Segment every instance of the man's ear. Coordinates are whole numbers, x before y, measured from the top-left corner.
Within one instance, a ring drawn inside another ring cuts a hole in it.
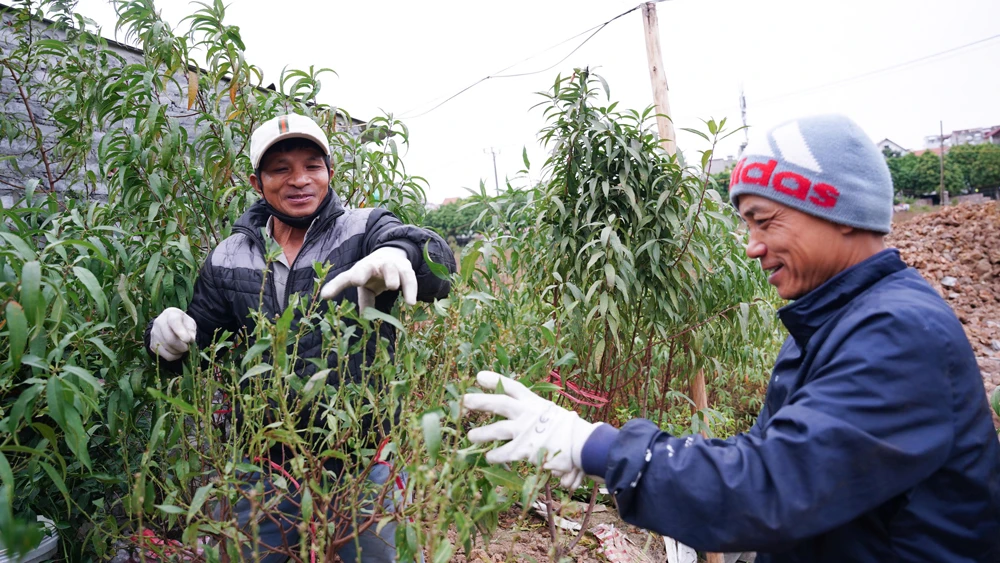
[[[249,179],[252,187],[259,195],[263,196],[262,187],[256,174],[251,174]]]

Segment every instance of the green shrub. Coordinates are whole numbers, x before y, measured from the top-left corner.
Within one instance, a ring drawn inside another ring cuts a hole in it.
[[[24,169],[41,171],[24,182],[21,199],[0,215],[0,540],[23,552],[42,539],[33,517],[40,513],[58,522],[67,560],[103,560],[119,538],[141,545],[144,531],[179,541],[181,550],[203,549],[208,561],[235,554],[235,526],[228,507],[240,498],[239,481],[263,451],[279,443],[295,453],[289,476],[308,492],[312,534],[288,552],[303,561],[311,548],[327,555],[352,537],[327,517],[329,506],[357,511],[356,497],[381,445],[359,430],[365,415],[390,427],[384,453],[409,474],[406,495],[413,498],[399,514],[362,515],[370,526],[395,518],[404,556],[422,548],[437,562],[496,529],[499,514],[517,502],[526,508],[548,483],[536,469],[487,467],[466,439],[457,401],[480,368],[519,376],[556,398],[551,373],[608,395],[606,405],[581,409],[611,421],[647,415],[677,433],[708,428],[718,433],[740,430],[756,410],[776,340],[771,296],[758,270],[743,261],[735,214],[711,189],[711,180],[693,176],[661,152],[647,124],[650,113],[623,112],[596,103],[596,76],[583,72],[557,80],[546,101],[550,125],[542,132],[552,151],[541,186],[493,198],[476,195],[482,238],[464,247],[450,298],[385,315],[343,309],[317,315],[313,300],[292,303],[283,317],[259,320],[255,346],[229,339],[191,359],[182,376],[159,373],[141,345],[144,327],[167,306],[186,307],[199,265],[253,199],[246,145],[255,125],[281,112],[301,112],[321,123],[332,139],[335,190],[352,206],[383,205],[410,223],[423,218],[424,184],[406,171],[396,144],[407,142],[407,128],[390,117],[374,118],[363,135],[351,130],[349,116],[317,100],[325,70],[285,70],[273,90],[261,87],[261,71],[245,60],[239,29],[225,23],[222,3],[199,4],[180,34],[159,18],[150,0],[116,1],[119,30],[143,49],[142,61],[131,63],[113,51],[59,0],[20,4],[11,14],[13,41],[0,62],[18,86],[7,103],[48,107],[55,131],[44,132],[32,119],[0,123],[0,141],[29,143]],[[299,331],[321,330],[327,347],[347,348],[383,321],[400,327],[394,365],[382,341],[369,372],[372,385],[332,386],[292,376]],[[692,415],[684,394],[688,376],[701,369],[707,373],[716,411]],[[162,101],[173,86],[187,96],[183,113]],[[101,137],[96,171],[85,164],[95,136]],[[245,415],[238,428],[216,412],[230,407]],[[339,460],[343,476],[329,480],[329,460]],[[303,415],[318,422],[306,431],[292,423]],[[708,123],[710,145],[724,125]],[[91,201],[104,186],[108,202]],[[296,307],[305,320],[290,325]]]

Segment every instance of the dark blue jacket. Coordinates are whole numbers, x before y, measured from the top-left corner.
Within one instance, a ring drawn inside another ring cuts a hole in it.
[[[629,422],[619,431],[603,424],[586,443],[583,454],[584,470],[604,476],[625,521],[672,537],[699,550],[722,552],[756,550],[760,562],[994,562],[1000,535],[1000,447],[993,427],[978,366],[963,329],[950,308],[916,271],[905,266],[895,250],[887,250],[841,273],[778,313],[790,335],[782,348],[773,371],[764,406],[753,429],[727,440],[671,436],[641,418]]]

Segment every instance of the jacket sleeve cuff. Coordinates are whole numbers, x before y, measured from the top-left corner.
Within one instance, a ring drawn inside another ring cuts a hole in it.
[[[405,251],[410,262],[415,271],[423,264],[422,248],[418,247],[414,242],[404,239],[393,239],[379,243],[373,251],[379,248],[390,247],[398,248]]]
[[[583,447],[581,454],[581,463],[583,471],[589,475],[604,477],[606,472],[611,447],[618,436],[619,430],[608,424],[599,424],[588,438]]]

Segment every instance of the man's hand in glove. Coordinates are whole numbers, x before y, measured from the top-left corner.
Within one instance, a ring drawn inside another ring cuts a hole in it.
[[[472,393],[463,395],[463,406],[469,410],[489,412],[508,419],[470,430],[467,437],[474,443],[509,440],[508,443],[486,453],[486,461],[496,464],[524,460],[536,463],[543,458],[542,467],[560,478],[560,486],[571,490],[579,487],[583,477],[581,454],[584,443],[598,425],[584,421],[578,415],[536,395],[521,383],[491,371],[480,371],[477,376],[477,383],[485,389],[493,390],[502,382],[503,394]]]
[[[171,307],[164,310],[154,321],[150,336],[150,349],[164,359],[170,361],[177,360],[188,351],[190,343],[195,341],[197,326],[194,319],[178,308]]]
[[[374,304],[376,296],[387,290],[400,290],[406,303],[413,306],[416,302],[417,282],[415,274],[406,252],[400,248],[390,247],[383,247],[376,250],[358,262],[348,270],[338,275],[322,287],[320,294],[321,299],[330,299],[338,295],[348,287],[354,286],[358,288],[358,300],[359,312]]]

